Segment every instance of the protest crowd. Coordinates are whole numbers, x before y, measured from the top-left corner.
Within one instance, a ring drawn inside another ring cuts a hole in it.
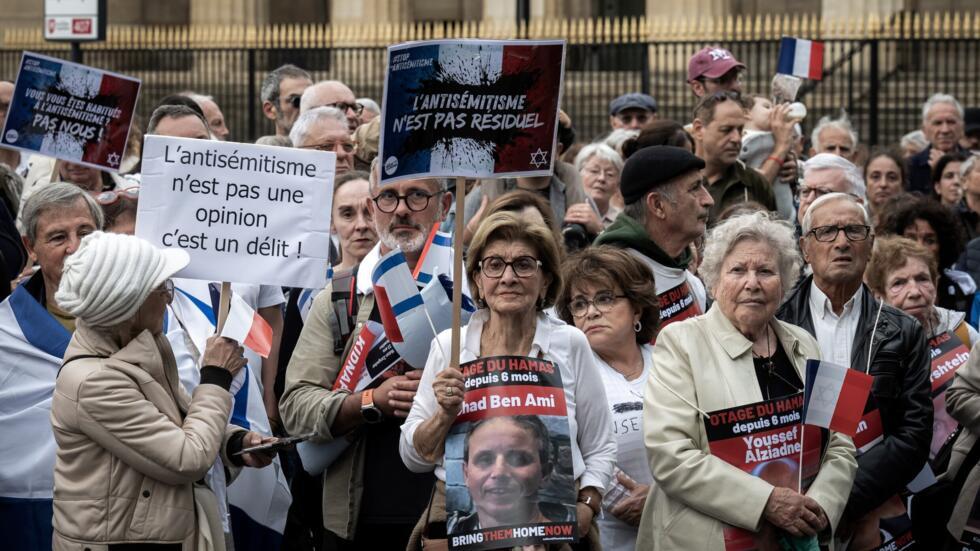
[[[608,102],[609,132],[588,143],[575,133],[574,119],[558,110],[554,143],[534,143],[556,157],[545,174],[497,178],[386,178],[381,98],[363,98],[340,80],[315,82],[304,68],[283,64],[261,82],[259,104],[276,131],[255,143],[268,146],[261,179],[272,186],[301,152],[332,152],[327,280],[317,287],[211,281],[182,274],[214,236],[173,231],[161,245],[136,236],[139,227],[177,213],[150,201],[146,182],[193,140],[217,144],[236,135],[208,90],[173,90],[144,123],[133,122],[117,171],[14,149],[0,149],[0,260],[7,282],[0,291],[0,548],[19,550],[227,549],[352,550],[482,549],[669,550],[776,549],[980,549],[980,353],[973,355],[980,313],[980,111],[941,91],[921,99],[921,126],[887,148],[863,145],[846,113],[810,122],[794,103],[741,87],[749,67],[719,45],[691,53],[687,72],[692,116],[678,121],[659,118],[656,98],[627,90]],[[230,204],[210,210],[201,224],[262,225],[271,212],[248,217]],[[198,195],[216,194],[204,169],[188,168],[179,182]],[[11,74],[0,85],[0,120],[18,108]],[[249,162],[244,144],[237,159],[201,153],[202,164]],[[465,250],[462,273],[452,273],[453,246]],[[265,256],[301,253],[270,241]],[[242,320],[246,328],[237,339],[224,330]],[[452,312],[453,291],[462,293],[460,312]],[[501,108],[524,107],[499,95]]]

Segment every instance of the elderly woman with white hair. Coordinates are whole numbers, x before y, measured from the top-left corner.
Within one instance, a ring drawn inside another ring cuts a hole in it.
[[[790,224],[771,219],[765,212],[732,217],[711,230],[700,271],[715,301],[707,314],[666,326],[658,336],[653,355],[653,368],[646,387],[643,424],[647,454],[656,484],[643,512],[637,549],[680,550],[725,550],[725,528],[731,526],[750,531],[759,548],[779,548],[776,540],[781,536],[829,539],[843,511],[856,467],[853,445],[848,437],[826,432],[818,473],[804,493],[750,474],[718,457],[709,445],[707,412],[795,396],[802,391],[806,359],[819,358],[817,342],[802,329],[775,319],[777,308],[798,277],[801,261]],[[791,486],[797,486],[799,465],[791,475]]]
[[[575,159],[575,167],[580,174],[585,192],[594,201],[602,227],[586,228],[596,234],[610,226],[622,210],[613,205],[611,200],[619,191],[620,176],[624,163],[620,154],[610,147],[602,143],[594,143],[584,146]]]
[[[272,457],[261,453],[234,454],[246,448],[274,440],[227,424],[233,403],[229,390],[234,374],[245,365],[242,347],[227,338],[211,337],[204,352],[199,385],[190,398],[180,385],[174,354],[163,331],[165,310],[174,293],[169,277],[189,263],[186,251],[157,249],[147,242],[128,235],[94,232],[82,239],[78,251],[66,258],[55,299],[61,309],[78,320],[76,329],[66,351],[51,405],[51,421],[58,449],[54,469],[53,550],[133,548],[225,549],[224,538],[215,495],[201,482],[221,452],[224,466],[266,466]]]

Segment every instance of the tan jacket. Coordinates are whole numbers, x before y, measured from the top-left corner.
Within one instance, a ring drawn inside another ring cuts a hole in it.
[[[244,429],[228,425],[232,399],[228,391],[214,384],[200,384],[190,398],[180,385],[174,356],[166,337],[145,331],[121,348],[111,337],[80,322],[66,351],[65,360],[84,355],[102,356],[67,362],[58,376],[50,414],[57,446],[54,480],[53,550],[102,551],[111,543],[182,543],[185,550],[196,549],[197,524],[193,483],[202,479],[231,435]]]
[[[341,360],[333,351],[334,339],[329,317],[333,315],[332,284],[328,284],[315,299],[287,367],[284,392],[280,402],[280,413],[286,430],[291,434],[317,433],[313,440],[319,442],[331,441],[337,438],[349,438],[353,443],[323,472],[323,525],[329,531],[345,539],[353,539],[362,497],[365,448],[363,439],[358,438],[359,430],[347,435],[334,435],[330,430],[349,392],[331,390],[339,373]],[[374,295],[370,294],[361,298],[360,294],[355,300],[362,300],[358,307],[358,316],[352,335],[358,335],[374,307]]]
[[[738,332],[716,304],[705,315],[669,325],[659,334],[654,350],[654,367],[646,389],[643,424],[648,458],[656,484],[646,503],[638,533],[637,549],[723,551],[724,547],[723,525],[728,524],[754,531],[760,528],[766,502],[773,488],[768,482],[743,472],[711,455],[701,415],[670,390],[706,412],[763,401],[752,358],[751,343]],[[820,504],[835,530],[846,503],[857,465],[851,439],[832,432],[818,475],[806,494]],[[800,328],[773,320],[777,338],[803,381],[806,358],[819,358],[819,348],[814,338]]]
[[[952,384],[946,392],[946,405],[948,413],[964,427],[954,444],[947,470],[943,478],[951,480],[955,478],[971,449],[977,444],[980,433],[980,351],[980,341],[972,348],[968,362],[957,370]],[[967,476],[954,508],[953,513],[947,527],[951,535],[958,539],[962,536],[980,489],[980,464],[973,467]]]

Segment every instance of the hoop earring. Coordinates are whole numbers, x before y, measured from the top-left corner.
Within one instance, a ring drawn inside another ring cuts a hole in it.
[[[638,333],[642,330],[642,326],[641,322],[638,320],[634,322],[633,326],[634,332]]]

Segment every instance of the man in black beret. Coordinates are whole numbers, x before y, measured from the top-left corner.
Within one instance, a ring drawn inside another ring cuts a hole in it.
[[[647,264],[653,272],[661,311],[661,326],[703,313],[706,308],[705,285],[686,268],[692,257],[691,244],[705,233],[709,212],[714,202],[704,185],[702,173],[706,163],[685,149],[669,146],[651,146],[639,150],[628,159],[622,171],[620,186],[625,204],[624,210],[610,227],[597,238],[596,244],[607,244],[626,249]]]
[[[707,187],[715,202],[710,214],[709,225],[713,225],[721,213],[731,204],[750,201],[758,202],[771,212],[777,210],[771,184],[756,170],[746,167],[738,158],[742,144],[742,132],[746,121],[745,104],[736,92],[717,92],[701,99],[694,111],[694,120],[692,126],[692,135],[695,141],[695,153],[705,161],[704,175],[707,180]],[[780,158],[774,158],[780,164],[784,161]]]

